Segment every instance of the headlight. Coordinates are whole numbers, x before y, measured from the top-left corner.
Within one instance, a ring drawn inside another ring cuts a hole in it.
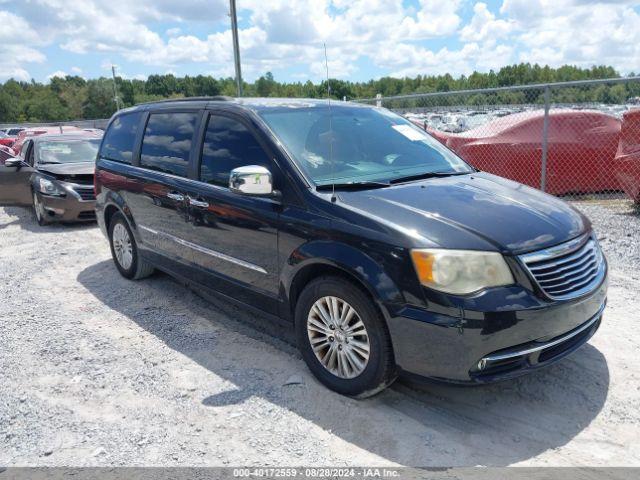
[[[462,250],[434,249],[418,249],[411,251],[412,259],[421,284],[432,289],[453,294],[469,294],[488,287],[493,287],[513,284],[514,280],[510,270],[503,257],[500,253]]]
[[[40,192],[47,195],[60,196],[64,196],[65,192],[62,188],[58,186],[53,182],[47,179],[41,178],[39,180],[39,188]]]

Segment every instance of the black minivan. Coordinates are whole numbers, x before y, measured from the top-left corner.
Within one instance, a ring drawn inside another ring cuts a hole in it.
[[[216,293],[290,322],[305,362],[321,382],[339,393],[363,397],[381,391],[401,372],[457,383],[483,383],[513,377],[552,363],[583,345],[599,327],[606,301],[608,267],[588,219],[563,201],[518,183],[475,170],[427,134],[387,109],[342,102],[292,99],[235,99],[215,97],[155,102],[120,111],[111,119],[98,154],[95,179],[97,221],[109,240],[116,267],[125,278],[140,279],[159,269],[207,292]]]

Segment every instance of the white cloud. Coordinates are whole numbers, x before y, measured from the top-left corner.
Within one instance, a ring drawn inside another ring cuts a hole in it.
[[[465,44],[460,50],[451,50],[447,48],[443,48],[437,51],[433,51],[423,47],[405,43],[391,46],[380,51],[378,61],[380,66],[385,66],[391,69],[390,75],[396,77],[415,76],[419,74],[430,74],[437,75],[448,73],[455,76],[463,74],[467,75],[476,69],[484,70],[495,69],[511,62],[514,51],[513,47],[506,45],[498,45],[489,50],[476,43]],[[446,70],[441,67],[446,64]]]
[[[68,74],[65,72],[61,70],[58,70],[46,76],[47,81],[51,81],[52,79],[57,77],[60,78],[65,78]]]
[[[471,42],[486,41],[490,43],[494,43],[498,39],[505,37],[515,29],[515,22],[512,20],[496,19],[495,15],[490,12],[486,4],[482,2],[479,2],[474,5],[474,14],[470,22],[460,30],[460,40],[467,42]]]
[[[4,81],[11,78],[22,81],[28,81],[32,78],[29,73],[25,68],[25,65],[31,63],[43,63],[46,59],[45,55],[37,49],[29,45],[39,46],[42,41],[37,33],[24,18],[11,12],[0,10],[0,45],[2,46],[0,56],[0,81]]]
[[[414,39],[420,39],[431,38],[453,34],[459,26],[461,19],[458,14],[461,2],[460,0],[437,1],[429,0],[420,0],[421,7],[418,11],[415,17],[409,16],[404,19],[400,26],[400,30],[407,38]]]
[[[40,43],[41,39],[35,29],[31,27],[25,18],[22,17],[8,11],[4,11],[0,10],[0,44],[18,44],[25,43],[29,44],[36,43]]]
[[[0,81],[5,81],[11,79],[19,81],[29,81],[31,77],[28,71],[20,67],[13,65],[6,65],[0,62]]]
[[[328,62],[329,78],[347,78],[354,72],[355,68],[354,63],[342,58],[337,58],[325,62],[324,59],[320,59],[311,63],[309,68],[313,77],[317,79],[326,79],[327,67]]]
[[[358,73],[359,63],[375,65],[381,72],[398,76],[431,73],[465,74],[477,70],[497,69],[516,60],[558,65],[569,62],[585,66],[593,64],[611,64],[623,71],[638,70],[640,62],[640,19],[635,2],[628,0],[504,0],[499,10],[492,12],[485,2],[466,0],[420,0],[412,6],[402,0],[244,0],[238,4],[241,21],[240,40],[243,74],[250,81],[270,70],[276,72],[294,66],[297,72],[305,72],[315,81],[325,77],[323,43],[327,44],[331,76],[348,78]],[[183,65],[199,65],[202,72],[231,77],[234,72],[227,0],[125,0],[69,2],[65,0],[0,0],[9,11],[0,10],[0,44],[4,48],[0,60],[0,79],[12,76],[28,80],[28,64],[45,62],[42,47],[55,46],[75,54],[96,56],[105,69],[110,69],[111,61],[102,61],[107,56],[119,63],[129,63],[127,69],[146,72],[173,71],[179,76]],[[51,65],[50,71],[61,67],[75,74],[80,73],[67,65]],[[202,30],[214,32],[207,35],[189,33]],[[473,13],[464,23],[462,19],[471,8]]]
[[[505,0],[501,9],[501,14],[508,15],[516,22],[521,33],[512,39],[521,47],[520,59],[523,61],[536,62],[553,66],[569,63],[587,67],[596,64],[612,65],[624,73],[637,69],[640,62],[640,16],[633,7],[638,2],[619,1],[569,0]]]

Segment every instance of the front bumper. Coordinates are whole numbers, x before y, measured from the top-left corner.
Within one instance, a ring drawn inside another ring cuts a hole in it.
[[[484,294],[489,298],[479,298],[470,304],[483,307],[483,311],[458,308],[459,315],[450,315],[455,309],[450,308],[440,313],[412,306],[384,305],[397,364],[402,371],[423,377],[459,383],[484,383],[515,377],[552,363],[567,355],[586,343],[599,327],[606,302],[607,276],[591,294],[570,301],[546,303],[529,290],[515,286],[498,289]],[[493,304],[495,308],[490,312],[486,307]]]
[[[56,197],[39,194],[39,199],[43,206],[47,215],[46,219],[52,222],[56,221],[61,222],[84,222],[96,220],[95,207],[95,200],[84,201],[74,195],[68,194],[64,197]]]

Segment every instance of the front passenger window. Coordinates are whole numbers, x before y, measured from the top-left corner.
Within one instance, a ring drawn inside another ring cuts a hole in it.
[[[141,151],[141,166],[153,170],[183,177],[187,176],[189,156],[198,113],[169,113],[167,114],[151,114],[148,121],[144,134]]]
[[[269,158],[252,133],[239,121],[227,117],[211,115],[209,119],[203,144],[200,177],[201,181],[216,185],[227,187],[231,170],[238,167],[252,165],[260,165],[272,170],[272,166]]]

